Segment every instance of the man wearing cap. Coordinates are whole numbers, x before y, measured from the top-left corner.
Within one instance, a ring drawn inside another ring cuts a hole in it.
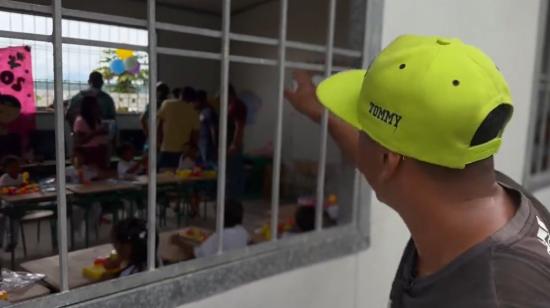
[[[296,90],[286,90],[286,96],[296,109],[317,122],[321,120],[324,106],[330,110],[329,125],[330,133],[346,155],[355,162],[374,190],[378,199],[390,206],[401,216],[411,233],[411,239],[405,249],[390,293],[390,307],[550,307],[550,215],[540,203],[513,181],[494,171],[493,155],[499,150],[504,127],[512,115],[512,102],[507,83],[493,61],[481,51],[456,39],[427,36],[400,36],[375,58],[368,70],[355,70],[339,73],[321,83],[316,90],[307,72],[296,72],[294,76],[298,84]]]

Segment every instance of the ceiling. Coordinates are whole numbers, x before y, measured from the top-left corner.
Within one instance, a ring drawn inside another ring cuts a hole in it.
[[[219,0],[157,0],[157,3],[175,7],[185,9],[208,13],[222,16],[222,7],[223,1]],[[231,8],[232,14],[241,13],[239,12],[245,11],[263,3],[274,1],[275,0],[231,0]]]

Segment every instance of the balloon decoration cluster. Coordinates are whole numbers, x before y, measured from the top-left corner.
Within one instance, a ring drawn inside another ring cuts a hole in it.
[[[137,75],[140,71],[141,65],[138,60],[133,51],[124,49],[117,49],[116,52],[117,58],[111,62],[110,67],[111,71],[116,75],[120,75],[126,72],[130,74]]]

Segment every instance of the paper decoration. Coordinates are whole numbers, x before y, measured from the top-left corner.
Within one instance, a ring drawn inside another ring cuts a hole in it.
[[[120,59],[116,59],[112,61],[110,66],[111,70],[114,74],[119,75],[125,72],[125,67],[124,62]]]
[[[31,52],[30,46],[22,46],[20,47],[10,47],[0,49],[0,114],[3,114],[0,118],[0,126],[4,127],[8,126],[10,131],[24,134],[35,128],[34,114],[36,113],[36,107],[32,67]]]
[[[116,51],[116,55],[117,55],[119,59],[124,60],[128,59],[129,58],[134,56],[134,52],[130,50],[122,49],[117,49]]]

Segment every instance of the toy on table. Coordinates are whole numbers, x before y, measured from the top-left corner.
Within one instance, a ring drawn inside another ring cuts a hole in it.
[[[118,259],[118,255],[114,249],[108,257],[99,257],[95,259],[93,265],[84,268],[82,272],[83,276],[92,281],[98,281],[103,279],[107,276],[115,276],[119,273],[121,269],[120,265],[113,268],[108,268],[107,264],[110,262],[115,264]]]
[[[199,243],[199,244],[205,241],[207,237],[207,233],[202,230],[198,228],[194,227],[190,227],[183,230],[178,233],[178,235],[182,238],[188,240],[195,243]]]
[[[311,196],[300,196],[297,201],[298,205],[303,206],[315,206],[316,204],[316,198]],[[337,197],[335,194],[331,194],[326,197],[324,204],[325,209],[326,208],[331,206],[335,206],[337,203]]]
[[[195,166],[191,169],[180,169],[176,171],[176,176],[177,176],[183,179],[195,177],[216,177],[217,174],[215,170],[203,170],[203,168],[199,166]]]
[[[18,187],[10,186],[12,187],[4,187],[0,188],[0,195],[12,195],[10,196],[17,195],[21,195],[38,192],[40,191],[40,188],[38,184],[25,184],[25,185]]]
[[[286,220],[287,221],[279,222],[279,223],[277,227],[277,231],[279,235],[285,234],[286,233],[292,230],[295,224],[294,219],[291,217]],[[271,224],[267,223],[266,223],[258,230],[256,232],[261,238],[263,240],[267,240],[265,241],[271,240],[272,236],[271,229]]]

